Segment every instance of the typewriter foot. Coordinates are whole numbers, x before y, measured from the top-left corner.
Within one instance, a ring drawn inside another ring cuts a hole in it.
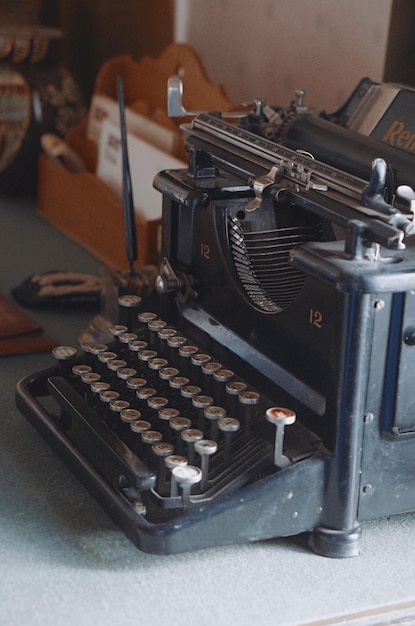
[[[316,528],[312,533],[309,540],[310,547],[318,554],[324,556],[334,558],[348,558],[360,555],[360,549],[362,532],[359,524],[351,530],[337,530],[321,527]]]

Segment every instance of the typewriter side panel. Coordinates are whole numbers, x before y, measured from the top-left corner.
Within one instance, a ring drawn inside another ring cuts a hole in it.
[[[412,332],[415,316],[415,297],[413,289],[405,292],[381,295],[382,308],[377,312],[372,345],[372,356],[368,389],[367,410],[365,416],[362,473],[359,506],[359,519],[367,519],[414,510],[415,506],[415,405],[414,391],[415,353]]]

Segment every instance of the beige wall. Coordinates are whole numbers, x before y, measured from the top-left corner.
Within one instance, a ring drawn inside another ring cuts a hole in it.
[[[223,85],[229,97],[237,102],[264,96],[270,104],[286,105],[292,98],[295,89],[305,88],[307,104],[332,111],[342,104],[362,77],[368,76],[377,81],[383,78],[388,39],[392,0],[175,0],[180,10],[176,27],[176,36],[189,42],[199,54],[211,79]]]

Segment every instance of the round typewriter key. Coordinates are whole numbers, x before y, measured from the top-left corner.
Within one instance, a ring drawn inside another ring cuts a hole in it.
[[[135,445],[136,449],[140,450],[142,442],[141,439],[141,435],[145,432],[151,429],[151,425],[148,421],[144,420],[137,420],[130,423],[130,432],[138,436],[139,436],[139,440],[135,439]]]
[[[164,463],[166,468],[170,470],[170,473],[176,467],[185,465],[189,464],[186,458],[177,454],[173,454],[164,458]],[[176,497],[178,494],[177,487],[177,483],[172,473],[171,474],[171,478],[170,497]]]
[[[121,351],[120,356],[124,359],[128,360],[131,356],[131,351],[130,353],[129,346],[130,342],[134,341],[138,339],[137,333],[126,332],[121,334],[118,338]]]
[[[169,352],[169,348],[167,342],[168,339],[176,335],[177,331],[172,328],[166,327],[158,331],[158,345],[161,356],[168,356]]]
[[[98,361],[103,364],[107,364],[110,361],[117,358],[117,354],[115,352],[111,351],[105,351],[98,354]]]
[[[76,356],[78,351],[73,347],[67,346],[58,346],[53,349],[52,352],[53,357],[58,361],[60,374],[65,377],[70,375],[71,369],[71,364]]]
[[[253,420],[255,416],[256,408],[259,402],[260,396],[257,392],[251,391],[242,391],[238,397],[241,409],[242,417],[245,431],[244,432],[245,439],[247,439],[251,436],[252,424]]]
[[[121,424],[119,420],[121,412],[129,408],[129,402],[123,400],[117,399],[110,402],[110,409],[115,419],[111,420],[114,427],[116,431],[120,431]]]
[[[126,294],[118,297],[118,316],[120,325],[126,325],[129,329],[133,328],[135,318],[137,311],[140,307],[143,299],[139,296],[134,294]]]
[[[119,393],[113,390],[109,389],[101,392],[99,395],[100,400],[104,403],[108,404],[114,400],[117,400],[119,397]]]
[[[159,319],[155,319],[148,323],[148,330],[149,342],[150,346],[157,350],[159,349],[159,337],[158,335],[159,331],[167,327],[167,323],[163,320]]]
[[[95,394],[99,394],[103,391],[106,391],[110,389],[110,387],[109,383],[102,381],[99,381],[91,383],[90,387],[91,391]]]
[[[213,388],[213,394],[217,402],[225,407],[226,401],[226,384],[230,382],[234,378],[234,373],[231,369],[221,368],[213,373],[213,381],[214,379]]]
[[[189,428],[184,430],[180,432],[182,440],[187,444],[187,455],[190,466],[194,463],[195,456],[194,451],[194,443],[202,439],[203,439],[203,433],[200,429]]]
[[[109,404],[113,401],[119,399],[119,394],[113,390],[109,389],[103,391],[99,394],[99,398],[102,403],[103,407],[104,407],[103,416],[105,420],[111,423],[111,419],[112,415],[109,411]]]
[[[146,311],[147,312],[142,312],[138,314],[137,318],[140,332],[144,334],[144,340],[149,341],[148,323],[158,318],[155,313]]]
[[[166,359],[159,357],[154,357],[156,358],[151,358],[148,362],[148,366],[151,370],[158,371],[159,371],[168,365],[168,361]]]
[[[226,399],[226,408],[229,414],[239,414],[239,404],[238,397],[241,392],[247,390],[247,386],[244,382],[240,381],[230,381],[225,385]]]
[[[152,430],[145,430],[147,431],[143,432],[141,437],[143,442],[147,444],[151,444],[152,445],[161,441],[162,439],[162,435],[160,432]]]
[[[147,404],[149,411],[149,416],[153,423],[154,424],[153,420],[155,420],[158,418],[158,414],[161,409],[167,407],[170,401],[166,398],[161,396],[153,396],[147,400]]]
[[[197,395],[192,398],[192,403],[194,410],[194,415],[199,429],[204,430],[204,410],[208,407],[213,404],[213,398],[207,395]]]
[[[200,482],[202,477],[202,473],[200,469],[196,467],[189,465],[178,465],[177,467],[173,468],[172,473],[175,479],[180,486],[182,490],[182,502],[183,506],[187,506],[190,502],[190,495],[192,486]]]
[[[149,361],[154,358],[157,357],[157,352],[153,350],[147,349],[146,349],[139,351],[137,355],[138,359],[144,366],[144,364],[148,364]]]
[[[217,441],[217,432],[218,428],[217,425],[219,420],[226,417],[226,412],[224,408],[219,406],[212,406],[212,405],[204,409],[204,417],[210,421],[210,436],[213,440]]]
[[[75,356],[77,355],[77,351],[74,347],[68,346],[58,346],[53,349],[52,352],[53,355],[56,359],[61,361],[70,360]]]
[[[159,370],[159,376],[161,380],[166,381],[170,381],[173,377],[178,376],[179,372],[179,370],[178,369],[173,367],[167,366],[168,367],[164,367]]]
[[[218,447],[216,442],[211,440],[206,439],[202,439],[195,442],[194,447],[195,451],[200,455],[201,459],[201,470],[202,474],[201,483],[201,490],[202,492],[206,490],[208,482],[209,461],[209,457],[215,453],[216,453]]]
[[[143,387],[147,386],[147,380],[143,378],[139,377],[134,377],[127,379],[126,384],[127,389],[134,392]]]
[[[131,424],[132,422],[139,421],[141,417],[141,413],[138,410],[130,408],[126,408],[122,410],[120,414],[120,418],[123,422],[127,424]]]
[[[144,460],[151,462],[151,448],[154,444],[162,442],[162,435],[160,432],[153,430],[147,430],[141,434],[141,440],[145,447],[143,452]]]
[[[195,385],[187,385],[181,388],[181,394],[184,398],[188,398],[191,399],[195,396],[201,393],[201,391],[202,391],[200,387]]]
[[[210,361],[210,362],[203,364],[201,368],[202,372],[202,385],[207,393],[213,393],[214,389],[214,381],[213,377],[215,372],[219,371],[223,366],[218,362]]]
[[[110,409],[116,413],[122,413],[120,412],[129,408],[129,402],[126,401],[121,399],[116,399],[118,400],[112,400],[110,403]]]
[[[224,460],[224,466],[226,467],[230,464],[231,458],[231,449],[232,435],[240,429],[240,424],[239,420],[232,417],[226,417],[222,418],[218,421],[218,427],[224,434],[224,452],[223,456]]]
[[[164,460],[167,456],[171,456],[174,452],[174,448],[172,444],[163,442],[153,444],[151,448],[152,452],[158,459],[157,487],[159,492],[164,492],[167,486],[166,483],[166,466]]]
[[[182,373],[186,376],[190,376],[192,371],[191,360],[192,356],[198,353],[199,350],[197,346],[193,345],[186,345],[186,344],[179,347],[178,356],[179,354],[179,366]]]
[[[183,441],[180,436],[180,432],[186,429],[191,427],[191,420],[182,416],[178,416],[173,418],[169,420],[169,425],[172,430],[176,435],[175,444],[176,442],[176,450],[178,454],[182,454],[183,446]]]
[[[151,429],[151,425],[148,421],[144,420],[135,420],[130,423],[130,428],[132,432],[142,435],[141,434],[146,431]]]
[[[83,374],[87,373],[92,371],[92,367],[84,364],[80,364],[72,367],[72,371],[73,375],[80,378]]]
[[[101,392],[106,391],[110,389],[109,383],[102,381],[99,381],[90,383],[91,403],[92,408],[98,408],[97,403],[99,396]]]
[[[191,379],[198,385],[202,386],[203,382],[202,371],[201,369],[203,365],[211,361],[211,356],[207,354],[203,353],[195,353],[191,358]]]
[[[124,367],[117,370],[117,377],[121,379],[122,380],[126,381],[132,378],[136,377],[137,372],[134,368]]]
[[[117,325],[111,325],[108,330],[110,330],[109,331],[113,337],[117,337],[126,332],[129,330],[127,326],[119,324],[115,324]]]
[[[169,381],[169,386],[173,389],[179,389],[179,390],[188,385],[190,381],[189,378],[182,376],[173,376]]]
[[[108,351],[108,346],[105,344],[100,343],[96,344],[90,344],[88,347],[89,352],[94,355],[98,355],[103,352]]]
[[[184,337],[177,334],[167,339],[167,345],[168,349],[167,356],[169,360],[173,365],[177,363],[176,359],[178,358],[178,351],[180,347],[187,343],[187,339]]]
[[[88,365],[84,364],[80,364],[73,366],[71,370],[72,374],[75,378],[74,387],[75,385],[77,389],[82,391],[81,378],[85,373],[88,373],[92,371],[92,367]]]
[[[128,346],[129,350],[133,353],[137,353],[144,349],[148,348],[148,343],[145,341],[137,339],[136,339],[129,341]]]
[[[192,415],[192,408],[193,410],[192,400],[194,396],[201,394],[202,390],[201,387],[194,385],[185,385],[180,389],[180,393],[183,400],[182,409],[183,413],[190,416]]]
[[[108,369],[114,372],[122,368],[125,368],[127,365],[126,361],[121,359],[113,359],[108,361],[107,365]]]
[[[278,467],[282,468],[287,466],[290,462],[289,458],[283,454],[284,431],[286,425],[290,425],[294,423],[296,419],[296,413],[290,409],[282,407],[272,407],[266,410],[266,420],[274,424],[276,428],[274,451],[274,464]]]
[[[163,407],[165,408],[161,408],[158,412],[158,416],[160,420],[161,419],[166,422],[168,422],[172,419],[179,416],[179,411],[176,409],[169,407]]]
[[[100,374],[90,371],[92,372],[87,372],[81,375],[81,380],[85,383],[89,385],[93,383],[94,382],[98,382],[101,378]]]

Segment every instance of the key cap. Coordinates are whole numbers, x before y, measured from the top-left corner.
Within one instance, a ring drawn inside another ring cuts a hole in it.
[[[200,488],[202,492],[206,491],[208,484],[209,461],[210,457],[216,452],[218,447],[216,441],[209,440],[205,439],[202,439],[195,442],[194,447],[195,451],[200,455],[201,459],[201,469],[202,475]]]
[[[223,458],[224,466],[228,467],[231,461],[231,453],[232,449],[231,447],[233,434],[238,431],[240,427],[240,423],[238,419],[231,417],[226,417],[222,418],[218,421],[218,428],[223,432],[224,436],[224,451]]]
[[[188,465],[179,465],[172,469],[173,476],[179,485],[182,491],[182,503],[183,507],[188,507],[191,501],[190,498],[191,490],[192,486],[200,482],[202,474],[200,469],[196,467]]]
[[[283,454],[284,431],[286,425],[290,425],[294,423],[296,419],[296,414],[290,409],[282,407],[272,407],[266,410],[266,420],[274,424],[276,428],[274,451],[274,463],[278,468],[283,468],[290,464],[290,459]]]

